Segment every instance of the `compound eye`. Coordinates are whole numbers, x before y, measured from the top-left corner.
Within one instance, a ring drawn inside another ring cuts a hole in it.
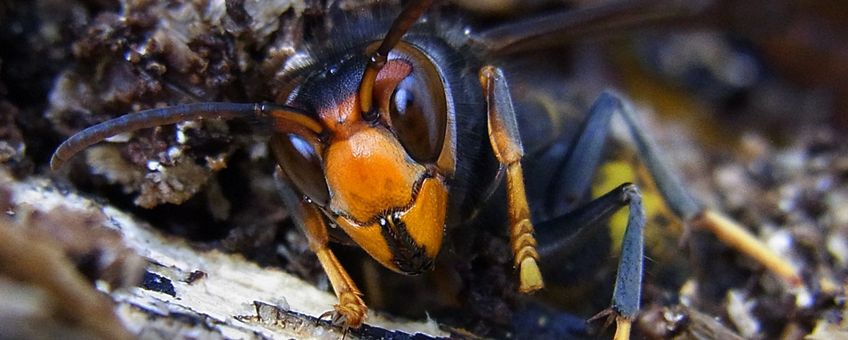
[[[273,149],[278,162],[295,186],[305,195],[314,202],[320,206],[325,206],[329,201],[329,191],[326,182],[321,158],[318,151],[315,146],[302,137],[295,134],[277,135],[273,141]]]
[[[444,88],[440,78],[431,65],[418,63],[412,73],[398,84],[391,96],[389,106],[391,124],[401,143],[413,159],[419,162],[434,162],[439,156],[444,140],[446,130],[447,110]]]

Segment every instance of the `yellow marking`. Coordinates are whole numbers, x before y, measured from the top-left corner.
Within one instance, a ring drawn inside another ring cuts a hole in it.
[[[599,197],[604,194],[624,183],[629,182],[638,184],[641,189],[643,206],[646,214],[645,243],[646,248],[651,249],[653,253],[661,252],[665,254],[669,250],[676,252],[677,248],[673,246],[676,242],[668,242],[670,238],[667,234],[668,230],[650,223],[658,217],[662,216],[669,220],[678,221],[678,218],[673,215],[667,207],[662,197],[656,189],[648,173],[638,173],[630,162],[623,160],[616,160],[603,163],[598,172],[597,179],[592,187],[592,197]],[[612,251],[619,254],[628,219],[628,209],[621,209],[611,217],[609,223]],[[679,234],[679,230],[675,230],[675,236]]]

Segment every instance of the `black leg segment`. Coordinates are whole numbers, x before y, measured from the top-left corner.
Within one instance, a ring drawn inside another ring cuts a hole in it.
[[[556,259],[568,258],[570,251],[577,249],[594,233],[606,227],[606,223],[611,216],[625,206],[629,207],[628,221],[622,243],[618,269],[611,307],[617,313],[628,318],[634,317],[639,310],[643,267],[643,231],[646,220],[640,192],[635,184],[625,183],[596,199],[569,213],[538,225],[537,239],[540,243],[537,247],[546,276],[555,280],[557,279]]]
[[[550,220],[537,224],[536,233],[539,243],[538,248],[543,269],[552,266],[546,258],[562,258],[576,245],[581,244],[602,227],[613,213],[626,204],[629,208],[629,216],[622,244],[611,308],[596,317],[608,316],[618,322],[616,338],[627,338],[632,320],[639,311],[643,273],[644,251],[643,231],[646,221],[641,194],[635,185],[625,184],[604,195],[581,206],[592,185],[593,178],[602,160],[611,119],[616,114],[620,115],[628,130],[638,154],[654,180],[658,190],[668,206],[675,214],[686,222],[709,229],[725,242],[757,260],[772,271],[786,279],[790,284],[799,285],[800,281],[794,268],[767,247],[743,227],[713,211],[704,208],[702,204],[692,197],[660,150],[637,123],[635,111],[627,100],[612,91],[605,91],[594,103],[586,119],[562,160],[555,168],[552,186],[543,203],[546,208],[541,214]],[[557,275],[545,274],[552,279]]]
[[[645,214],[640,193],[637,186],[631,184],[619,187],[622,197],[629,206],[628,222],[622,243],[621,251],[612,300],[612,307],[616,312],[629,319],[634,318],[639,311],[643,273],[644,251],[643,231],[645,224]]]
[[[670,209],[678,216],[688,221],[703,211],[703,206],[694,199],[684,187],[679,179],[659,152],[659,148],[646,135],[636,122],[635,112],[628,101],[622,100],[620,96],[608,91],[602,94],[600,100],[608,100],[613,109],[621,114],[629,130],[641,158],[653,177],[660,192]]]
[[[548,199],[547,205],[552,208],[548,211],[548,216],[559,216],[574,208],[574,204],[578,202],[589,190],[602,158],[612,116],[617,113],[622,117],[631,134],[638,153],[654,179],[661,194],[672,211],[685,220],[690,220],[702,211],[702,206],[686,190],[668,164],[662,157],[654,143],[650,140],[636,122],[634,111],[627,101],[611,91],[605,91],[595,102],[580,130],[577,138],[570,148],[559,171],[561,175],[557,177],[552,195]]]

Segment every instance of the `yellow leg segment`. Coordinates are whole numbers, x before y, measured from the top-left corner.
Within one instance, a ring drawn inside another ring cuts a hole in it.
[[[529,293],[543,288],[544,284],[537,262],[538,256],[536,249],[536,241],[533,235],[533,226],[530,220],[529,209],[524,188],[523,173],[520,163],[516,162],[507,166],[507,201],[509,212],[509,231],[511,247],[514,255],[514,265],[519,271],[520,284],[519,289],[522,293]]]
[[[733,220],[716,212],[710,210],[706,210],[694,219],[695,224],[708,230],[718,237],[721,241],[752,257],[764,266],[770,271],[776,274],[794,287],[798,287],[803,284],[802,280],[796,268],[769,248],[748,231]]]
[[[336,257],[327,247],[315,252],[323,268],[327,274],[331,284],[339,300],[338,304],[334,305],[335,313],[333,317],[334,323],[342,323],[347,327],[359,327],[363,322],[367,312],[367,308],[361,297],[361,293],[355,285]]]
[[[340,323],[347,327],[358,328],[363,322],[367,313],[367,307],[361,297],[361,293],[342,265],[327,245],[329,240],[326,223],[318,210],[314,206],[302,201],[301,208],[303,227],[309,241],[309,247],[317,256],[328,278],[339,301],[334,307],[332,319],[334,323]]]
[[[533,235],[533,227],[530,217],[524,184],[523,172],[520,161],[523,156],[523,151],[514,111],[506,82],[501,71],[493,66],[486,66],[481,69],[479,76],[487,106],[489,140],[495,155],[500,164],[506,167],[507,201],[509,217],[509,231],[511,246],[514,257],[514,264],[518,270],[520,283],[519,290],[524,293],[532,292],[545,287],[537,262],[539,257],[536,248],[536,241]]]
[[[630,338],[631,328],[632,324],[632,320],[620,315],[615,316],[616,326],[616,331],[613,338],[615,340],[629,340]]]

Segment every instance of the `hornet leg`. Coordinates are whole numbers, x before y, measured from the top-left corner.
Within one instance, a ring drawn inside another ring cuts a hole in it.
[[[643,265],[643,231],[645,224],[645,216],[640,192],[635,184],[625,183],[581,207],[561,216],[539,224],[538,237],[540,242],[539,253],[544,258],[562,258],[562,252],[567,252],[606,222],[612,215],[624,206],[629,206],[628,220],[623,240],[612,300],[610,308],[592,318],[611,317],[617,322],[615,339],[628,339],[632,322],[640,308]],[[550,265],[543,262],[543,268]]]
[[[686,222],[709,230],[725,243],[756,260],[769,270],[777,275],[793,286],[800,286],[802,282],[797,270],[789,263],[767,247],[745,228],[734,221],[711,209],[705,207],[691,196],[654,144],[636,123],[635,113],[629,103],[613,92],[604,92],[594,104],[576,142],[572,146],[559,172],[568,176],[560,176],[553,185],[556,196],[548,197],[547,205],[556,208],[549,216],[558,216],[567,212],[569,204],[559,205],[554,202],[558,197],[570,203],[578,201],[590,188],[592,176],[599,166],[611,116],[617,113],[622,117],[632,137],[639,155],[648,169],[666,203],[672,211]]]
[[[636,124],[635,113],[631,106],[617,95],[607,92],[598,100],[610,109],[620,113],[624,119],[636,144],[638,151],[652,175],[662,196],[672,210],[686,221],[695,225],[709,230],[725,243],[756,260],[769,270],[783,279],[792,286],[801,286],[802,282],[797,269],[769,248],[744,227],[731,219],[711,209],[705,207],[694,199],[680,182],[675,173],[671,171],[666,162],[657,152],[658,148],[653,143]]]
[[[596,100],[576,140],[572,145],[558,172],[564,174],[553,186],[557,196],[567,200],[567,204],[558,206],[549,201],[549,205],[561,209],[568,209],[586,193],[591,185],[593,175],[599,166],[611,116],[616,113],[622,116],[636,145],[638,153],[654,179],[661,194],[672,211],[687,222],[707,228],[724,242],[755,259],[771,271],[793,285],[801,285],[801,280],[795,268],[768,248],[747,230],[732,220],[704,207],[689,194],[676,175],[661,157],[656,146],[648,138],[636,123],[634,110],[618,96],[610,92],[605,92]],[[642,266],[642,239],[641,232],[645,217],[642,211],[640,196],[635,189],[625,195],[630,206],[630,215],[623,242],[612,306],[610,310],[603,312],[595,317],[614,316],[618,324],[616,338],[626,338],[629,333],[630,321],[638,311]],[[572,225],[581,220],[591,225],[601,216],[592,216],[593,203],[604,200],[605,195],[587,206],[569,213],[555,210],[554,216],[568,217],[574,220],[565,223],[561,217],[539,224],[540,253],[558,252],[572,242],[568,238],[574,239],[585,233],[585,227],[578,227],[578,232],[572,236],[560,235],[564,240],[557,240],[557,224]]]
[[[333,307],[332,323],[355,328],[360,326],[366,317],[367,307],[361,298],[362,294],[334,254],[328,246],[329,239],[327,226],[323,216],[316,207],[302,199],[289,185],[282,172],[278,169],[276,173],[278,188],[286,206],[291,210],[292,217],[305,233],[308,240],[310,249],[316,254],[340,302]]]
[[[491,66],[485,66],[480,71],[479,75],[487,106],[489,139],[495,155],[499,163],[506,168],[507,204],[510,227],[509,231],[511,247],[514,255],[514,265],[518,269],[520,283],[519,290],[525,294],[543,288],[544,284],[537,262],[538,257],[524,184],[523,171],[520,161],[523,156],[523,151],[511,98],[506,81],[501,70]]]

